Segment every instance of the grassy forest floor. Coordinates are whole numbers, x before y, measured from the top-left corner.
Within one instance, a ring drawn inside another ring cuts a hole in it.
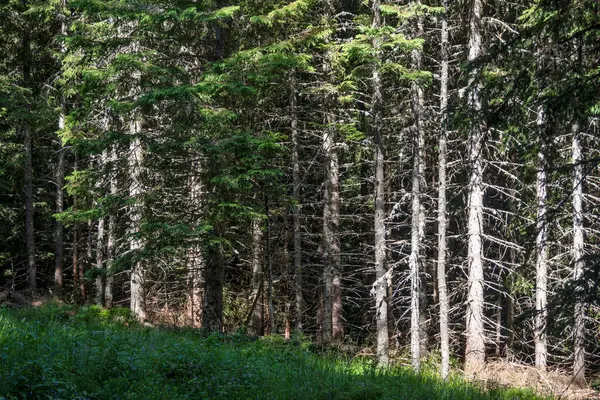
[[[105,310],[97,307],[80,308],[51,303],[40,307],[0,308],[0,399],[311,399],[540,399],[532,391],[499,387],[484,389],[455,376],[446,381],[440,380],[433,371],[415,375],[405,366],[384,371],[375,369],[371,360],[350,357],[318,355],[311,351],[309,342],[293,339],[288,342],[279,337],[251,338],[241,334],[201,336],[196,330],[156,328],[142,326],[132,321],[126,309]]]

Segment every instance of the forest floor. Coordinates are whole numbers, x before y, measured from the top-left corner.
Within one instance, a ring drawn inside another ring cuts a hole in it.
[[[546,394],[558,399],[573,400],[600,400],[600,392],[577,383],[573,381],[572,376],[565,371],[558,369],[551,369],[546,372],[541,372],[532,366],[516,362],[510,362],[503,360],[499,360],[486,363],[486,369],[478,376],[477,380],[480,386],[485,387],[495,387],[500,386],[532,389],[537,393],[541,393]]]
[[[311,399],[474,399],[532,399],[551,398],[534,394],[542,390],[531,384],[529,389],[517,389],[499,384],[468,383],[457,374],[443,382],[433,370],[416,375],[406,366],[382,370],[375,368],[372,359],[331,354],[319,355],[311,351],[311,342],[297,338],[287,341],[277,335],[258,339],[241,334],[201,336],[197,330],[156,328],[139,325],[132,320],[127,309],[81,308],[53,303],[37,307],[0,307],[0,399]]]

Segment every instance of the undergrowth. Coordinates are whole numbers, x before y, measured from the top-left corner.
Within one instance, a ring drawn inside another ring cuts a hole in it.
[[[309,350],[309,343],[298,339],[287,342],[276,336],[253,340],[242,334],[201,336],[194,330],[175,331],[140,326],[133,321],[126,309],[104,310],[96,307],[80,308],[54,304],[49,304],[42,307],[21,309],[0,308],[0,399],[271,399],[341,399],[355,400],[390,399],[538,399],[533,393],[511,389],[496,389],[486,392],[456,377],[443,382],[432,371],[417,375],[405,368],[382,370],[376,368],[371,360],[316,355]]]

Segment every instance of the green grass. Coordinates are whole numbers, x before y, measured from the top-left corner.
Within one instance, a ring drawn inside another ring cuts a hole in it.
[[[262,399],[355,399],[537,399],[531,392],[499,389],[485,392],[455,377],[445,382],[437,378],[434,373],[415,375],[406,367],[383,371],[375,369],[370,360],[353,360],[319,356],[310,352],[308,343],[299,341],[286,342],[276,337],[252,340],[242,335],[200,337],[194,330],[173,331],[139,326],[131,321],[126,310],[103,310],[95,307],[79,308],[50,304],[43,307],[23,309],[0,309],[0,399]]]

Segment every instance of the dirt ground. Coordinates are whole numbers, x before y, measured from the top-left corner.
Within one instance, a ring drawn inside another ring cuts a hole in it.
[[[572,377],[565,373],[565,371],[553,370],[543,373],[531,366],[505,361],[494,361],[487,364],[485,370],[476,377],[476,381],[489,388],[493,387],[502,386],[529,388],[543,395],[553,395],[556,399],[567,400],[600,400],[600,392],[591,389],[573,381]]]

